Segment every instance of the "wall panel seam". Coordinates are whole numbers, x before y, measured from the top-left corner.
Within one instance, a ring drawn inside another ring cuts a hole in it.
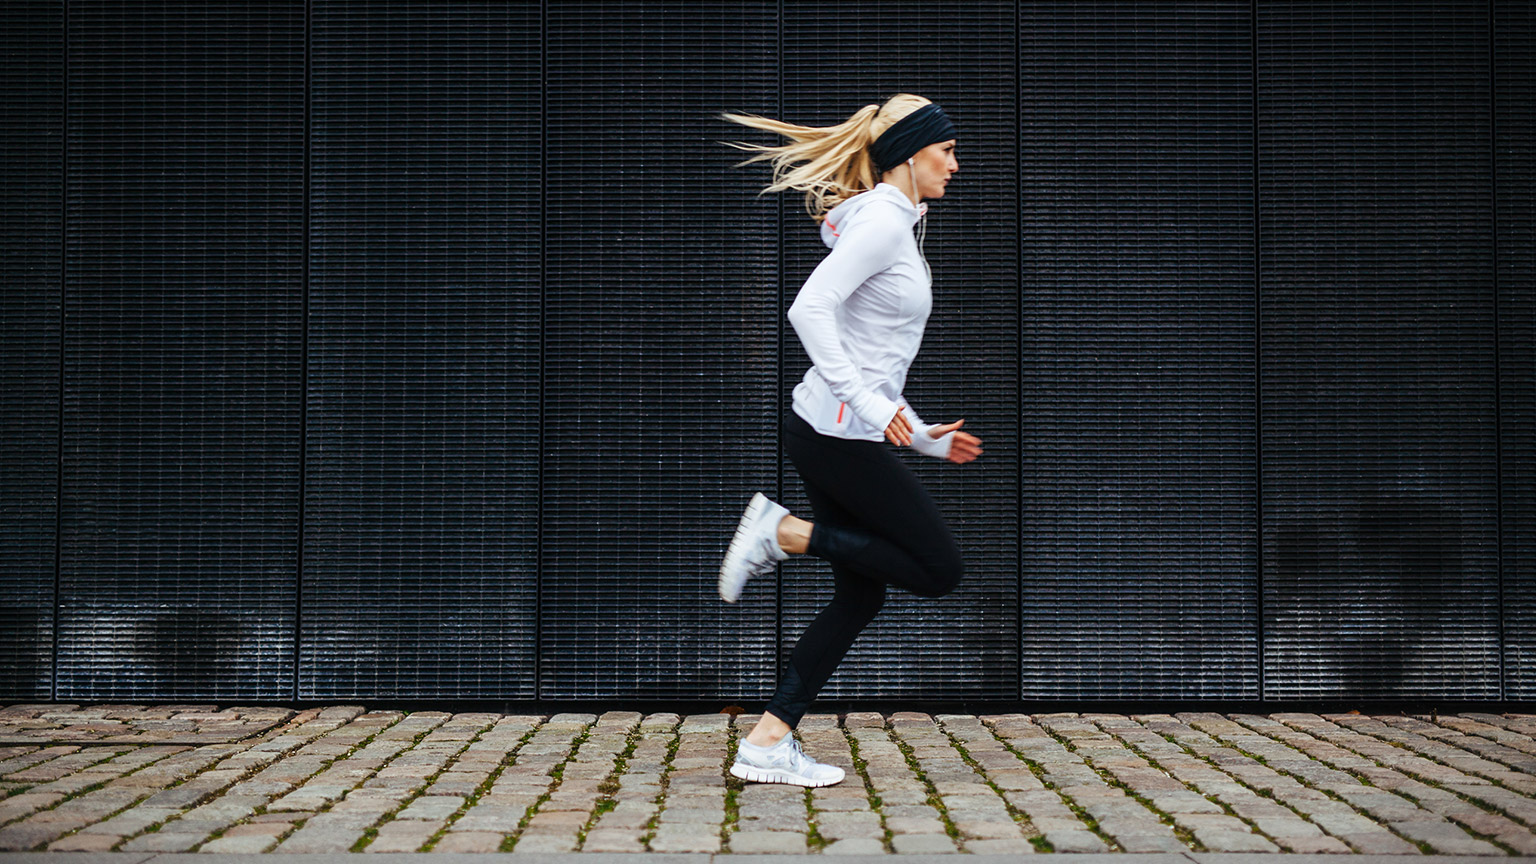
[[[1023,260],[1024,194],[1023,148],[1016,145],[1015,162],[1016,188],[1019,192],[1015,197],[1016,217],[1015,230],[1020,233],[1016,263],[1016,289],[1015,296],[1017,328],[1015,332],[1016,348],[1015,354],[1016,378],[1014,413],[1017,421],[1014,426],[1016,439],[1015,526],[1015,542],[1019,544],[1019,552],[1015,557],[1015,603],[1016,649],[1019,661],[1015,663],[1015,696],[1023,700],[1025,677],[1023,669],[1024,655],[1023,576],[1024,498],[1023,494],[1024,474],[1023,430],[1024,366],[1023,341],[1025,304],[1024,299],[1024,264]],[[1015,52],[1012,69],[1015,80],[1015,143],[1022,137],[1023,97],[1020,71],[1022,63],[1022,5],[1016,1],[1013,18],[1015,26],[1014,43]]]
[[[1263,431],[1262,371],[1263,322],[1260,233],[1261,229],[1260,184],[1260,121],[1258,77],[1257,0],[1250,0],[1250,62],[1251,126],[1250,139],[1252,166],[1251,191],[1253,202],[1254,332],[1253,362],[1255,426],[1254,430],[1255,508],[1255,559],[1256,679],[1257,697],[1260,702],[1266,701],[1265,674],[1264,588]]]
[[[1497,621],[1498,699],[1504,700],[1507,668],[1504,627],[1506,612],[1504,601],[1504,499],[1502,479],[1504,475],[1501,378],[1502,356],[1500,349],[1500,295],[1498,277],[1498,255],[1500,234],[1498,228],[1499,185],[1497,179],[1497,101],[1496,0],[1488,0],[1489,115],[1491,237],[1493,369],[1495,403],[1493,411],[1495,454],[1495,548]]]
[[[546,360],[548,288],[547,282],[548,218],[549,199],[548,186],[547,146],[539,146],[540,171],[539,260],[538,395],[538,417],[541,423],[547,411],[546,402],[547,364]],[[542,626],[543,614],[542,578],[544,559],[545,494],[545,461],[536,449],[533,455],[537,463],[535,537],[535,571],[533,655],[533,692],[536,698],[542,698],[544,691]],[[540,142],[547,141],[549,133],[548,112],[548,2],[540,2],[539,24],[540,28],[539,56]]]
[[[302,193],[303,215],[301,244],[304,268],[301,298],[299,416],[297,547],[293,628],[293,699],[299,699],[301,685],[303,598],[303,571],[305,559],[305,534],[307,454],[309,359],[309,304],[312,278],[310,241],[312,204],[311,200],[312,102],[312,0],[306,0],[304,30],[303,186]]]
[[[56,418],[58,434],[56,442],[55,517],[55,538],[51,633],[52,650],[50,659],[49,700],[57,702],[61,587],[62,579],[62,525],[64,466],[66,371],[67,354],[65,336],[66,332],[67,248],[69,231],[68,192],[69,151],[68,143],[69,117],[69,0],[60,0],[61,18],[62,67],[60,101],[60,127],[61,169],[60,173],[59,314],[59,346]]]

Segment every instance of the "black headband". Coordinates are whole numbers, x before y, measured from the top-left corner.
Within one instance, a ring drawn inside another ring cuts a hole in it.
[[[957,129],[939,105],[930,102],[907,115],[888,128],[868,146],[878,174],[882,174],[905,161],[918,151],[932,144],[957,137]]]

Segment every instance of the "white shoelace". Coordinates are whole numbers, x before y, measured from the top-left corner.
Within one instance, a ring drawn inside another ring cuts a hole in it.
[[[804,754],[799,740],[791,737],[790,746],[792,752],[788,757],[791,765],[795,771],[802,773],[806,773],[808,768],[816,763]]]

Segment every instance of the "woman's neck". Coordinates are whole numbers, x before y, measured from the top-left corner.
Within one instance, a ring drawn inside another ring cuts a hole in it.
[[[916,196],[915,185],[912,177],[910,164],[905,164],[889,171],[883,174],[880,182],[889,183],[902,191],[915,207],[920,203]]]

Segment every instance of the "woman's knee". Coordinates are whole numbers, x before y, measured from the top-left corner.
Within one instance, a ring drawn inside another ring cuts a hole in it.
[[[855,591],[839,591],[835,593],[832,603],[841,608],[846,617],[858,623],[861,627],[868,624],[883,607],[886,595],[885,586],[877,582]]]
[[[964,563],[957,550],[949,550],[946,554],[936,557],[928,562],[925,567],[928,578],[927,583],[923,590],[914,592],[923,597],[934,598],[942,597],[954,591],[962,581],[964,574]]]

